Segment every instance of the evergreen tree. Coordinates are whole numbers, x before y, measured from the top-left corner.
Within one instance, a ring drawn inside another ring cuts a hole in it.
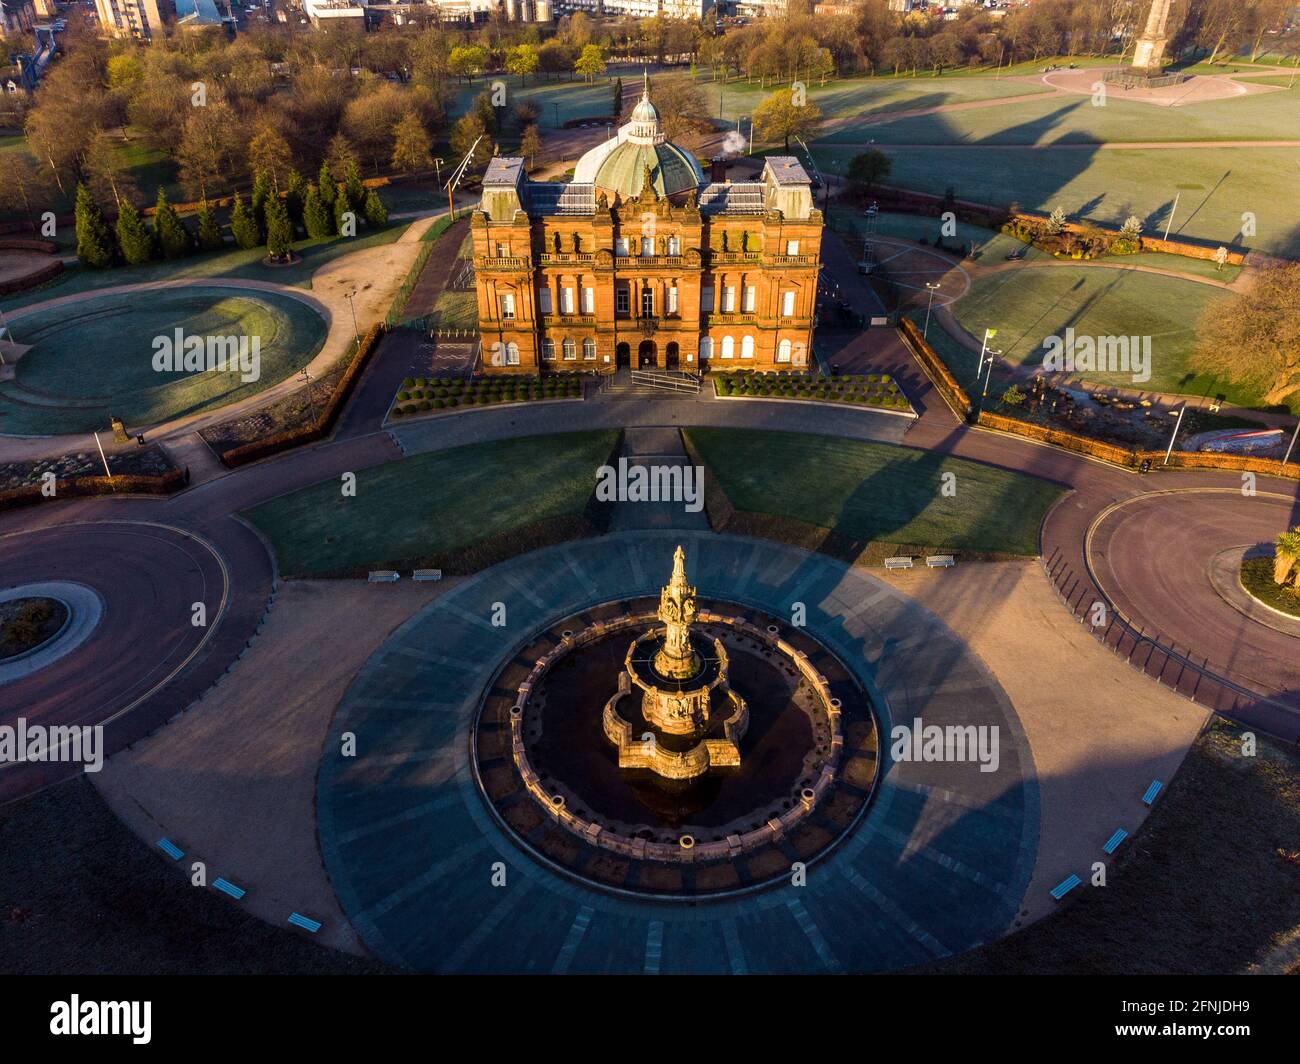
[[[375,189],[370,189],[367,193],[364,207],[364,211],[367,223],[373,228],[381,228],[387,224],[388,216],[388,211]]]
[[[335,233],[346,236],[356,236],[356,222],[362,211],[353,207],[346,194],[341,194],[336,199],[334,217]],[[351,233],[345,232],[348,219],[346,215],[351,215],[352,225]],[[364,208],[364,195],[362,204]]]
[[[349,161],[346,173],[346,178],[344,188],[349,207],[355,212],[360,213],[364,206],[366,198],[366,191],[362,183],[359,167],[355,159]]]
[[[285,205],[293,225],[303,225],[303,215],[307,192],[307,181],[295,170],[288,179],[285,200]]]
[[[323,204],[328,210],[332,214],[338,193],[338,185],[333,176],[327,161],[322,163],[318,177],[317,187],[320,198]]]
[[[137,208],[128,200],[124,199],[120,205],[116,225],[117,240],[125,262],[130,265],[140,265],[148,262],[155,257],[156,245],[152,234],[145,225]]]
[[[240,195],[236,192],[231,217],[231,231],[236,243],[240,248],[249,249],[260,246],[263,242],[260,227],[250,206],[243,201]]]
[[[204,251],[213,251],[222,249],[225,243],[221,227],[214,212],[206,200],[203,200],[197,213],[198,229],[197,235],[199,248]]]
[[[158,191],[154,221],[154,233],[164,258],[173,260],[189,254],[193,248],[193,240],[188,230],[167,199],[164,190],[160,187]]]
[[[616,77],[613,89],[613,100],[612,111],[613,115],[616,119],[621,116],[623,107],[623,85],[621,77]]]
[[[273,258],[282,259],[290,252],[294,234],[293,227],[284,203],[278,198],[271,198],[266,204],[267,232],[267,252]]]
[[[315,184],[308,186],[304,208],[304,224],[308,238],[322,239],[333,235],[333,216],[331,208],[324,202]]]
[[[113,233],[87,188],[79,183],[76,192],[75,210],[77,245],[77,254],[83,264],[96,268],[106,268],[112,265],[116,251]]]
[[[255,174],[251,197],[250,208],[260,233],[266,231],[266,207],[272,195],[271,181],[269,175],[263,171]]]

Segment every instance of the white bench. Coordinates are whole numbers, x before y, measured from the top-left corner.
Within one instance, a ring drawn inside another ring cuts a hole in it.
[[[417,582],[428,581],[440,581],[442,577],[442,573],[440,569],[433,569],[426,568],[412,570],[412,579]]]
[[[910,569],[913,567],[913,558],[906,556],[899,556],[884,559],[884,565],[887,570]]]
[[[368,575],[368,582],[397,582],[400,578],[400,574],[396,571],[371,571]]]
[[[936,568],[951,567],[955,565],[955,557],[952,555],[935,555],[926,557],[926,566],[932,568]]]

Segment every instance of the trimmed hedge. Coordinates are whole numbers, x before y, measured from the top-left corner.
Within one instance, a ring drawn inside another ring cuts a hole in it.
[[[1300,478],[1300,466],[1293,462],[1284,467],[1280,460],[1213,452],[1172,451],[1166,465],[1164,450],[1133,450],[1078,434],[984,411],[977,420],[979,426],[1046,443],[1127,468],[1138,468],[1143,461],[1150,461],[1152,469],[1167,468],[1191,468],[1246,472],[1296,479]]]
[[[406,378],[398,389],[391,417],[400,418],[434,411],[451,410],[508,403],[583,397],[582,378],[576,376],[536,378],[520,376],[481,378]]]
[[[862,405],[875,408],[910,410],[910,405],[896,383],[887,374],[845,375],[829,378],[782,371],[772,372],[732,372],[713,376],[716,395],[723,397],[749,397],[804,400]]]
[[[187,477],[183,470],[175,468],[157,476],[143,475],[88,476],[57,480],[54,498],[77,497],[117,494],[138,494],[165,495],[176,491],[186,483]],[[16,488],[0,490],[0,510],[15,509],[49,500],[42,492],[42,484],[34,483]]]
[[[7,295],[32,289],[49,282],[63,272],[64,266],[62,261],[56,259],[34,272],[23,277],[13,279],[0,283],[0,295]]]
[[[231,449],[221,454],[221,460],[228,468],[234,468],[325,437],[329,434],[361,375],[386,331],[386,326],[378,324],[371,327],[362,339],[359,349],[315,419],[307,423]]]

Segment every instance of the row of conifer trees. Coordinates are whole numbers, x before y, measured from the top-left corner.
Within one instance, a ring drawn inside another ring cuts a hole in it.
[[[327,163],[322,165],[317,182],[308,182],[295,171],[281,182],[264,172],[257,173],[248,201],[236,193],[228,223],[235,245],[247,249],[265,246],[270,257],[283,258],[300,233],[311,239],[324,239],[336,235],[355,236],[362,220],[373,229],[386,226],[389,212],[375,189],[365,189],[355,163],[350,165],[344,182],[335,180]],[[84,265],[104,269],[118,264],[137,265],[160,259],[175,260],[198,251],[217,251],[227,246],[223,228],[210,204],[204,199],[195,214],[196,229],[192,230],[169,203],[163,189],[159,188],[152,227],[128,198],[119,200],[116,222],[111,225],[87,188],[78,184],[75,211],[78,256]]]

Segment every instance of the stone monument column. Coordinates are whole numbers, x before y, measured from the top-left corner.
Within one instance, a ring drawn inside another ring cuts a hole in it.
[[[1153,0],[1144,31],[1137,41],[1132,66],[1134,70],[1152,76],[1158,75],[1162,70],[1165,51],[1168,43],[1167,26],[1169,12],[1172,0]]]

